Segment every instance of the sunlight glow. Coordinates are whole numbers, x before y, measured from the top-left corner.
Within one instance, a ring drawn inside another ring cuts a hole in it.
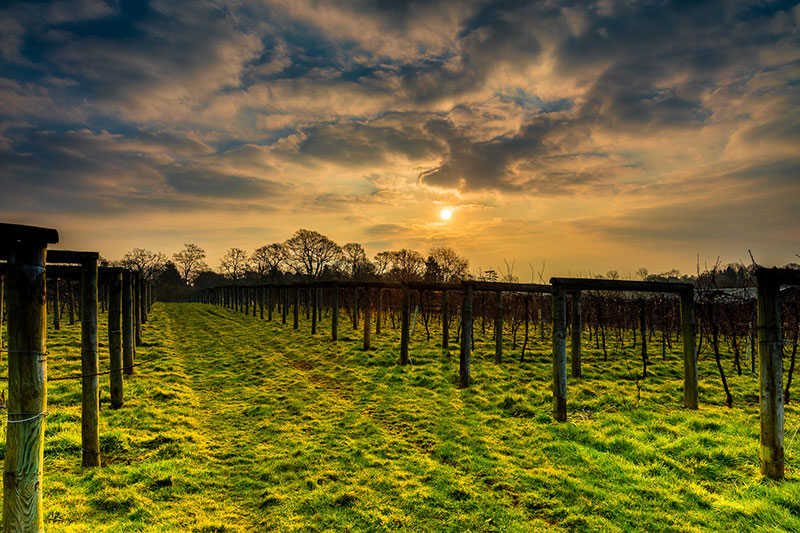
[[[441,219],[444,220],[448,220],[452,217],[452,213],[451,209],[445,208],[441,210],[440,215]]]

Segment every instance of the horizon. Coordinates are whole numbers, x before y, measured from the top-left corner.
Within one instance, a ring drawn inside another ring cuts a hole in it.
[[[690,276],[717,262],[750,264],[749,251],[765,267],[796,262],[800,247],[800,152],[796,149],[800,124],[800,7],[794,2],[643,3],[632,5],[608,1],[532,5],[482,2],[389,3],[279,2],[181,6],[165,2],[90,2],[11,3],[1,11],[0,74],[0,205],[3,221],[57,228],[63,241],[53,249],[95,250],[112,261],[136,247],[171,255],[190,242],[205,248],[212,270],[229,247],[248,250],[288,239],[297,228],[315,229],[338,243],[360,242],[371,259],[379,251],[410,248],[425,254],[433,246],[449,246],[469,260],[471,269],[504,271],[506,260],[523,282],[545,267],[545,276],[592,276],[614,270],[629,278],[642,266],[654,274],[675,269]]]

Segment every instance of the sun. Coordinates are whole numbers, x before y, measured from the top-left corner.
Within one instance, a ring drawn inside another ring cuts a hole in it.
[[[440,215],[441,219],[444,220],[448,220],[452,217],[452,212],[450,208],[445,208],[441,210]]]

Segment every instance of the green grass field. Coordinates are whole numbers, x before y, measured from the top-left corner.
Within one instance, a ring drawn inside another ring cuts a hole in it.
[[[754,375],[733,376],[731,359],[725,361],[735,407],[728,410],[713,360],[706,350],[700,357],[700,411],[682,410],[682,363],[678,344],[662,363],[659,346],[652,351],[650,373],[637,400],[638,353],[610,349],[608,364],[586,341],[583,379],[569,381],[567,424],[551,421],[551,350],[549,341],[534,340],[525,364],[508,342],[505,364],[495,365],[490,326],[484,339],[477,324],[471,389],[458,390],[458,346],[447,356],[437,346],[439,332],[429,344],[419,323],[412,345],[413,366],[399,367],[399,332],[387,325],[369,353],[360,349],[360,335],[344,316],[340,321],[340,342],[330,341],[328,318],[312,340],[309,323],[303,319],[299,330],[203,304],[156,304],[144,330],[145,345],[137,357],[159,359],[136,368],[137,375],[125,382],[126,407],[115,412],[108,408],[108,376],[101,376],[101,469],[80,468],[80,381],[50,382],[46,425],[44,491],[46,529],[53,532],[138,531],[174,532],[333,531],[761,531],[800,530],[800,437],[788,447],[800,418],[794,404],[786,407],[787,482],[777,483],[760,478],[758,462],[758,388]],[[54,377],[79,371],[79,325],[48,331],[48,373]],[[101,336],[101,369],[108,369],[107,341]]]

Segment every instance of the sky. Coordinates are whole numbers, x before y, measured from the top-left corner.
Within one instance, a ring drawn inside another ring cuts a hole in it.
[[[642,266],[655,273],[675,268],[692,274],[698,264],[749,262],[748,248],[760,264],[786,264],[800,253],[800,14],[798,1],[640,1],[609,0],[558,2],[270,0],[4,2],[0,8],[0,220],[58,228],[62,248],[94,250],[113,260],[136,246],[172,255],[189,242],[205,247],[212,268],[229,247],[249,249],[287,239],[298,227],[320,231],[338,243],[361,242],[370,256],[388,249],[451,246],[470,259],[471,268],[505,270],[506,261],[523,282],[545,267],[545,276],[595,274],[617,269],[625,278]]]

